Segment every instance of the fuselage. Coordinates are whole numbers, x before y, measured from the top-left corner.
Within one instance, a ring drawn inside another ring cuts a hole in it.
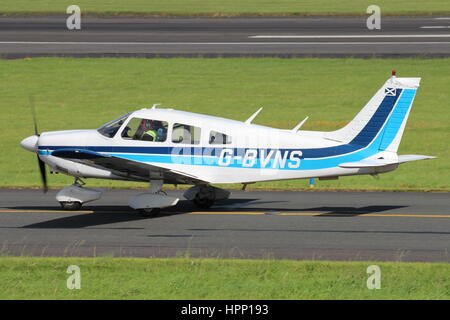
[[[329,138],[326,132],[284,130],[211,116],[168,109],[157,109],[153,108],[135,111],[119,119],[114,126],[114,122],[97,130],[79,130],[47,132],[40,135],[38,143],[38,152],[42,160],[46,162],[54,172],[60,172],[78,177],[110,179],[146,180],[136,176],[127,175],[52,156],[54,150],[71,149],[86,150],[172,170],[176,172],[187,172],[200,179],[212,183],[248,183],[262,181],[319,177],[335,177],[347,175],[378,173],[374,168],[341,168],[338,164],[376,157],[385,154],[370,144],[360,145],[340,142]],[[158,125],[158,130],[147,130],[160,133],[160,138],[155,132],[151,142],[136,132],[148,121]],[[396,166],[380,169],[380,172],[394,170]],[[393,157],[392,153],[387,153],[385,157]]]

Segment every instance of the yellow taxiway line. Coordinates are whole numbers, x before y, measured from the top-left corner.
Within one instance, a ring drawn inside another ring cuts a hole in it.
[[[356,212],[340,213],[314,212],[275,212],[253,211],[194,211],[192,212],[172,212],[175,214],[200,215],[265,215],[288,216],[324,216],[331,217],[335,216],[337,217],[341,216],[374,217],[398,217],[421,218],[450,218],[450,214],[392,214],[370,213],[360,213]],[[96,212],[91,210],[79,211],[48,210],[0,210],[0,213],[94,213]],[[105,212],[101,212],[97,211],[97,213],[107,213]]]
[[[94,213],[94,211],[77,211],[53,210],[0,210],[0,213],[71,213],[69,212],[76,213]]]

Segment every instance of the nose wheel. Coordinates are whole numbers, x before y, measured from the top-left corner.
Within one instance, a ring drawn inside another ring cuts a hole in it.
[[[76,211],[80,209],[82,207],[82,203],[78,201],[62,201],[60,202],[59,202],[63,210],[72,211]]]
[[[161,208],[146,208],[144,209],[139,209],[137,210],[141,216],[146,217],[153,217],[159,214],[161,210]]]

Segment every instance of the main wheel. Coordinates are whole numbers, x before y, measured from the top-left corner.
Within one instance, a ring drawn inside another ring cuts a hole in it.
[[[75,211],[79,210],[82,206],[82,203],[77,201],[63,201],[65,202],[60,202],[61,207],[65,210],[70,211]]]
[[[211,199],[205,198],[201,198],[197,196],[192,200],[195,205],[200,208],[207,209],[211,207],[214,203],[215,201]]]
[[[142,209],[138,209],[138,212],[144,217],[151,217],[155,216],[160,213],[161,208],[144,208]]]

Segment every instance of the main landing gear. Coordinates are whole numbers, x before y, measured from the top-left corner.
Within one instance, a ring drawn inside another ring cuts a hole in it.
[[[173,206],[177,204],[179,200],[178,198],[169,196],[162,190],[163,184],[163,180],[150,180],[150,188],[147,192],[139,194],[130,199],[129,206],[138,211],[143,217],[149,217],[157,215],[162,208]],[[64,210],[73,211],[79,210],[84,203],[100,199],[102,195],[102,190],[83,187],[84,183],[81,179],[76,178],[73,184],[64,188],[57,194],[56,198]],[[204,209],[211,207],[216,201],[228,199],[230,195],[230,191],[204,184],[199,184],[188,189],[184,192],[184,196],[187,200],[191,200],[197,207]]]
[[[210,208],[216,201],[228,199],[230,195],[230,192],[226,190],[208,185],[202,185],[197,185],[186,190],[184,196],[187,200],[191,200],[197,207],[204,209]]]
[[[143,216],[148,217],[157,215],[159,213],[161,208],[173,206],[177,204],[179,200],[178,198],[168,196],[162,189],[163,184],[163,180],[152,180],[149,192],[140,194],[132,198],[129,203],[129,206],[135,209]],[[230,195],[229,191],[208,185],[202,185],[197,185],[190,188],[185,191],[184,196],[187,200],[191,200],[198,208],[206,209],[215,203],[215,201],[228,199]]]
[[[173,206],[177,204],[179,200],[178,198],[168,196],[162,189],[163,185],[163,180],[150,180],[150,189],[147,193],[143,193],[131,198],[129,202],[129,206],[138,211],[142,216],[147,217],[155,216],[159,213],[161,208]]]

